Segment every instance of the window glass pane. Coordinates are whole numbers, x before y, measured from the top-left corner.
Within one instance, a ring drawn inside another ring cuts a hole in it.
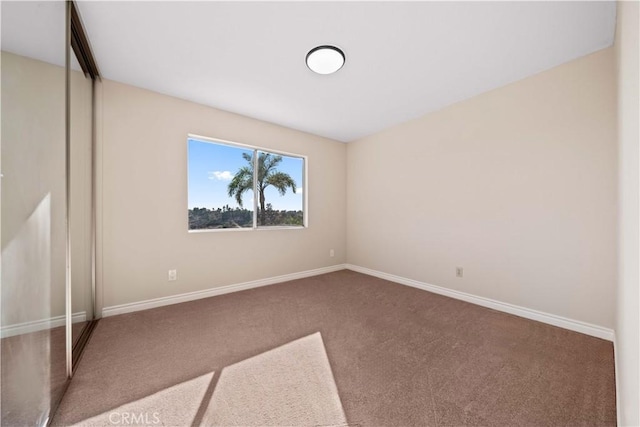
[[[258,226],[303,226],[303,191],[304,159],[266,152],[258,151]]]
[[[206,229],[241,228],[253,228],[253,165],[252,160],[253,150],[188,138],[188,192],[189,230]]]

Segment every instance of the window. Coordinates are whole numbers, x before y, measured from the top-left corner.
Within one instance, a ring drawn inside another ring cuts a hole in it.
[[[188,136],[188,194],[189,230],[244,229],[283,227],[302,227],[306,226],[305,209],[305,178],[306,158],[302,156],[275,152],[233,143],[212,140],[202,137]]]

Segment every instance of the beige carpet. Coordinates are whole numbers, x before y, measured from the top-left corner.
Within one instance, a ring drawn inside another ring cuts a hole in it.
[[[338,426],[347,424],[320,333],[316,333],[223,369],[202,424],[208,426]]]
[[[316,333],[224,368],[216,384],[213,372],[164,389],[151,395],[123,405],[75,424],[79,427],[128,426],[188,426],[192,425],[213,426],[345,426],[346,420],[320,333]],[[215,385],[213,397],[208,401],[207,389]],[[198,412],[202,407],[206,408],[203,419],[199,421]]]
[[[114,426],[190,426],[196,416],[207,389],[213,378],[213,372],[173,386],[146,397],[109,410],[109,411],[87,419],[75,424],[77,426],[95,427]]]
[[[362,426],[614,426],[616,421],[613,343],[350,271],[338,272],[206,299],[102,319],[97,327],[53,422],[55,426],[79,423],[215,371],[203,401],[221,403],[228,400],[228,385],[236,381],[245,360],[248,370],[260,373],[259,364],[277,360],[279,356],[255,357],[320,332],[348,424]],[[196,426],[208,415],[206,406],[201,404],[194,419]],[[264,404],[253,402],[248,412],[262,413]],[[239,383],[253,381],[243,377]],[[201,402],[199,389],[195,401]],[[264,389],[265,396],[275,392]]]

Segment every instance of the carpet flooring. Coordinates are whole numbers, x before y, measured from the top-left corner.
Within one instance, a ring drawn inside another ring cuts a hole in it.
[[[208,426],[274,426],[292,425],[303,426],[341,426],[347,424],[320,333],[316,333],[230,366],[223,369],[201,424]]]
[[[346,270],[323,275],[201,300],[101,319],[54,419],[53,425],[87,424],[91,418],[109,413],[112,425],[130,425],[130,414],[117,411],[126,405],[149,398],[160,403],[147,407],[145,425],[171,425],[170,415],[187,405],[194,414],[188,425],[206,425],[226,372],[245,361],[319,332],[348,425],[355,426],[603,426],[616,424],[613,348],[610,342]],[[180,398],[157,397],[188,384],[194,391],[186,404]],[[264,388],[266,393],[284,393],[283,387]],[[223,387],[233,386],[239,381],[227,381]]]

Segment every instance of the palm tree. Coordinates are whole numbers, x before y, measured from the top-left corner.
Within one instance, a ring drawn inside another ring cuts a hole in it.
[[[260,224],[265,225],[265,189],[270,185],[275,187],[283,197],[286,192],[289,187],[295,195],[296,191],[296,184],[292,177],[285,173],[277,170],[276,167],[282,160],[282,156],[275,155],[268,153],[260,153],[258,157],[258,162],[257,187],[259,195],[260,209]],[[249,190],[253,190],[253,184],[254,166],[253,155],[244,152],[242,156],[248,162],[248,166],[244,166],[240,168],[228,186],[228,197],[234,197],[241,208],[243,206],[242,199],[243,194]]]

